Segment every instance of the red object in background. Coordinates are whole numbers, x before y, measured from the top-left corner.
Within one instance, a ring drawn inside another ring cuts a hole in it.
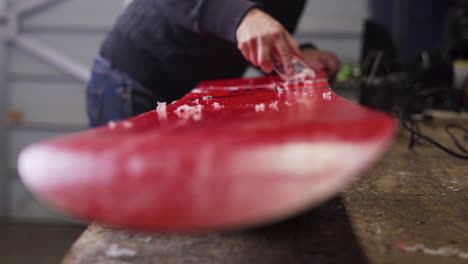
[[[298,85],[286,85],[275,77],[205,82],[182,99],[167,106],[167,112],[162,104],[157,110],[123,121],[28,147],[21,155],[19,162],[20,173],[25,184],[40,198],[61,211],[82,219],[124,228],[151,231],[203,231],[241,228],[275,221],[303,211],[335,195],[374,162],[388,147],[396,130],[396,123],[391,116],[353,104],[335,95],[328,86],[324,75],[314,80]]]

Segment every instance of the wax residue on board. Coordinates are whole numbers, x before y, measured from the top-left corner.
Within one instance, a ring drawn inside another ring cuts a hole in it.
[[[328,92],[324,92],[323,95],[323,99],[326,100],[332,100],[332,92],[330,91]]]
[[[159,120],[167,120],[167,106],[165,102],[157,102],[157,105],[156,112],[159,118]]]
[[[117,126],[116,122],[112,121],[109,121],[107,124],[110,129],[113,130],[114,130]]]
[[[304,81],[317,78],[316,77],[316,75],[315,71],[307,67],[305,67],[300,73],[294,76],[294,79],[300,81]]]
[[[133,123],[132,123],[129,121],[125,121],[122,123],[123,127],[128,129],[133,127]]]
[[[410,246],[405,243],[399,243],[398,248],[406,252],[420,252],[427,255],[436,256],[455,256],[464,259],[468,259],[468,252],[465,252],[459,249],[452,246],[445,246],[437,249],[429,248],[422,244],[417,244],[413,246]]]
[[[216,102],[215,102],[211,105],[213,106],[215,110],[220,110],[224,108],[225,107]]]
[[[105,253],[107,257],[116,258],[131,258],[136,256],[137,254],[138,253],[134,250],[125,248],[121,248],[116,244],[112,244],[106,251]]]
[[[273,110],[279,111],[278,105],[278,101],[276,101],[274,102],[269,104],[269,108]]]
[[[258,104],[254,106],[256,107],[255,108],[256,112],[264,112],[266,107],[265,104]]]
[[[307,67],[303,67],[301,71],[290,78],[285,82],[285,87],[287,87],[290,85],[292,85],[300,83],[304,83],[307,81],[312,80],[316,78],[316,74],[315,71]]]
[[[203,105],[198,104],[195,106],[183,105],[177,108],[174,112],[179,118],[185,119],[189,119],[191,118],[196,121],[201,120],[202,116],[202,113]]]
[[[133,123],[132,123],[129,121],[124,121],[120,123],[118,123],[114,121],[110,121],[107,123],[107,127],[108,126],[110,130],[112,130],[116,129],[119,124],[125,128],[128,129],[133,127]]]
[[[153,237],[149,236],[138,236],[137,235],[136,240],[141,241],[145,243],[150,243],[153,239]]]

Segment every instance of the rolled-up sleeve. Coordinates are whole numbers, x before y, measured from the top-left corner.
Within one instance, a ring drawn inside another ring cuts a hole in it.
[[[166,14],[167,18],[184,27],[201,34],[208,34],[213,35],[234,43],[236,42],[236,31],[238,26],[248,11],[254,8],[261,8],[260,4],[253,1],[245,0],[152,0],[154,7]]]

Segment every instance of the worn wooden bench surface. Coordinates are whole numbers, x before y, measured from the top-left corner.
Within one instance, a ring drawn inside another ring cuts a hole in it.
[[[406,263],[468,263],[468,161],[454,158],[424,142],[416,146],[416,153],[408,150],[409,135],[401,132],[395,143],[383,159],[366,174],[338,197],[321,206],[291,219],[261,228],[236,232],[192,235],[174,234],[141,234],[112,229],[92,224],[73,246],[63,262],[67,264],[121,264],[130,263],[139,264],[160,263],[164,264],[219,263],[235,264],[306,263]],[[447,121],[439,121],[423,127],[423,131],[451,147],[450,139],[443,129]],[[458,124],[468,124],[467,120],[456,120]],[[463,136],[458,132],[459,137],[463,140]]]

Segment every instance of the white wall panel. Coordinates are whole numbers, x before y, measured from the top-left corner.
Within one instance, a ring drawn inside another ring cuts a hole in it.
[[[65,0],[64,3],[58,4],[50,8],[45,12],[32,16],[24,20],[22,24],[26,27],[33,27],[38,26],[42,27],[47,26],[54,26],[52,27],[60,26],[65,27],[70,26],[77,27],[75,26],[90,27],[110,27],[115,20],[116,14],[120,13],[123,7],[123,0]]]
[[[367,17],[369,15],[368,4],[368,0],[309,0],[302,20],[298,30],[301,32],[327,32],[329,33],[336,32],[340,33],[345,32],[355,32],[357,33],[361,31],[362,23],[362,19]]]
[[[84,84],[77,82],[30,82],[18,81],[11,84],[10,99],[10,108],[20,111],[24,114],[24,123],[44,124],[51,125],[81,126],[86,127],[88,123],[85,111],[85,93]]]
[[[103,38],[103,34],[69,34],[37,33],[28,33],[23,35],[38,41],[59,52],[69,57],[75,61],[85,65],[91,65],[93,59],[98,53],[100,44]],[[11,71],[14,73],[30,73],[32,74],[57,73],[56,69],[19,49],[15,49],[12,55],[13,55]],[[63,75],[65,73],[59,72]]]
[[[31,56],[16,48],[11,48],[9,56],[10,56],[10,60],[9,75],[21,75],[38,76],[51,75],[55,76],[60,75],[64,76],[63,72],[62,72],[47,64]]]
[[[78,62],[83,64],[90,65],[93,59],[98,52],[100,44],[104,36],[103,35],[89,34],[49,34],[44,33],[40,34],[24,34],[29,37],[33,37],[39,41],[60,52],[68,56]]]
[[[298,29],[297,35],[300,41],[307,41],[312,42],[322,49],[333,51],[344,61],[356,61],[359,57],[360,51],[361,35],[363,22],[369,15],[368,0],[310,0],[307,5],[300,23]]]

